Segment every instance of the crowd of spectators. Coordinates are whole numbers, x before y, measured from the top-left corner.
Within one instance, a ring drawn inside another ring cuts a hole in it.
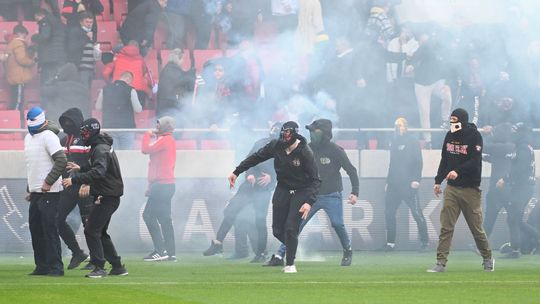
[[[106,9],[121,10],[117,0],[83,0],[47,1],[17,1],[1,0],[1,10],[4,21],[36,20],[39,32],[32,35],[19,23],[6,38],[7,46],[1,58],[5,63],[6,80],[11,87],[12,95],[9,108],[24,110],[23,89],[30,80],[33,64],[39,67],[41,102],[49,115],[69,107],[79,106],[87,118],[93,109],[92,79],[104,79],[106,83],[116,83],[126,71],[132,73],[128,83],[137,93],[137,100],[143,108],[156,110],[157,116],[170,115],[176,118],[179,126],[216,129],[221,127],[241,130],[267,126],[270,121],[295,119],[304,124],[321,117],[331,118],[339,128],[390,128],[397,117],[405,117],[413,128],[447,128],[450,111],[458,106],[468,110],[472,120],[488,135],[498,124],[524,122],[534,127],[540,126],[537,97],[540,90],[540,39],[536,37],[528,15],[517,4],[508,4],[507,21],[495,24],[462,24],[450,27],[435,23],[401,23],[395,8],[402,1],[392,0],[127,0],[126,12],[118,26],[119,41],[112,41],[112,50],[105,50],[96,38],[99,27],[96,17]],[[386,148],[385,136],[375,132],[362,134],[341,132],[337,138],[358,140],[358,148],[365,148],[371,139],[378,139],[379,147]],[[221,49],[223,56],[210,59],[196,69],[192,49]],[[172,50],[160,59],[161,69],[159,75],[153,75],[148,67],[149,58],[155,49]],[[426,149],[439,144],[438,133],[425,132],[419,135]],[[167,31],[164,45],[155,45],[155,34],[161,23]],[[114,102],[100,103],[102,112],[113,111]],[[96,65],[100,60],[105,65],[102,75],[96,75]],[[132,103],[127,101],[121,108],[129,108]]]

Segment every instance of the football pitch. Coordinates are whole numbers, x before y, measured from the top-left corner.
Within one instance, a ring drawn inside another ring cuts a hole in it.
[[[27,276],[33,269],[33,257],[28,254],[21,257],[13,255],[0,256],[0,303],[156,303],[329,303],[540,303],[540,255],[528,255],[516,260],[496,259],[496,271],[491,273],[483,272],[480,257],[471,252],[451,252],[446,273],[426,273],[425,269],[434,265],[434,253],[397,252],[382,253],[355,251],[352,267],[339,267],[341,252],[323,252],[315,259],[302,259],[297,262],[298,274],[283,274],[280,267],[263,267],[259,264],[250,264],[248,259],[231,261],[221,256],[207,257],[192,254],[178,255],[178,262],[143,262],[140,255],[129,254],[123,258],[129,272],[129,276],[98,279],[84,278],[85,270],[67,270],[64,277]]]

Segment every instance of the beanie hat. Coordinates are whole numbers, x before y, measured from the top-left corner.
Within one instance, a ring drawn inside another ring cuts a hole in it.
[[[175,119],[172,117],[168,116],[164,116],[158,119],[160,126],[159,132],[162,133],[173,132],[175,128]]]
[[[39,129],[43,127],[45,125],[46,121],[45,116],[45,112],[39,107],[37,106],[30,109],[27,114],[26,117],[27,126],[30,134],[33,135],[37,133],[38,133]]]

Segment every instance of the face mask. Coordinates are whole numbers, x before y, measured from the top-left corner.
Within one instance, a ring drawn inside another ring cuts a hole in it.
[[[322,142],[322,132],[311,131],[310,134],[310,139],[312,144],[318,144]]]
[[[462,125],[461,122],[457,122],[453,123],[450,123],[450,132],[453,133],[460,131],[462,129]]]
[[[82,28],[86,33],[87,31],[87,33],[92,31],[92,29],[84,26],[82,26]]]

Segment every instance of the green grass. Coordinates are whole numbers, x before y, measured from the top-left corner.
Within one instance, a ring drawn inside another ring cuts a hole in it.
[[[525,256],[518,260],[497,260],[495,273],[482,272],[481,258],[469,252],[452,252],[446,273],[426,273],[425,269],[434,265],[434,253],[421,253],[404,252],[385,254],[378,254],[370,252],[355,252],[352,267],[340,267],[338,253],[323,253],[323,262],[297,261],[298,274],[283,274],[278,266],[270,268],[248,263],[249,260],[229,261],[221,257],[205,257],[192,255],[180,255],[177,263],[163,262],[151,263],[143,262],[138,255],[128,256],[124,261],[130,273],[125,277],[109,277],[102,279],[84,279],[85,270],[66,270],[66,277],[32,277],[25,275],[33,269],[33,262],[30,255],[23,258],[5,256],[0,258],[0,303],[113,303],[296,303],[484,303],[540,303],[540,258],[536,256]]]

